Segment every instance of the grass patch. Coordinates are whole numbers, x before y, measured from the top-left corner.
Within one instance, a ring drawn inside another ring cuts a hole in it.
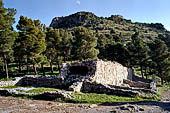
[[[159,94],[154,97],[156,98],[144,98],[137,96],[131,97],[127,97],[111,95],[104,94],[90,93],[85,93],[77,92],[70,94],[75,98],[71,99],[65,99],[63,100],[59,98],[52,99],[41,96],[42,95],[39,93],[42,93],[46,91],[57,91],[61,89],[52,88],[48,88],[41,87],[27,91],[24,92],[29,93],[36,93],[40,94],[40,95],[34,95],[36,96],[32,95],[30,96],[26,94],[25,95],[21,94],[17,95],[19,94],[14,94],[11,96],[16,97],[27,99],[31,99],[46,100],[51,100],[60,102],[75,103],[81,103],[96,104],[107,103],[116,102],[120,102],[137,101],[152,101],[159,100],[160,98]],[[15,88],[18,86],[9,86],[7,87],[3,87],[6,88]],[[66,90],[60,90],[64,92]]]
[[[42,93],[46,91],[58,91],[58,89],[52,88],[48,88],[41,87],[34,89],[33,89],[25,92],[30,93]]]
[[[137,97],[126,97],[111,95],[104,94],[88,93],[73,93],[74,98],[75,97],[74,99],[68,99],[63,101],[65,102],[78,103],[82,103],[97,104],[111,102],[118,102],[133,101],[150,101],[154,99],[146,99],[142,98],[135,96]]]
[[[21,87],[19,86],[8,86],[4,87],[0,87],[1,88],[9,88],[9,89]]]
[[[0,81],[9,81],[14,79],[11,77],[9,78],[4,78],[0,79]]]
[[[165,89],[166,88],[170,89],[170,83],[166,83],[165,85]]]

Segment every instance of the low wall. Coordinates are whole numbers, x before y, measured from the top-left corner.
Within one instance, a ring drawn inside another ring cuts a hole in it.
[[[17,77],[15,78],[13,79],[15,80],[5,81],[0,81],[0,87],[14,86],[15,85],[24,77]]]
[[[153,80],[142,78],[143,77],[133,76],[132,79],[132,81],[138,82],[141,81],[139,82],[151,83],[152,81]]]
[[[82,92],[84,92],[101,93],[114,95],[123,96],[131,96],[129,97],[137,95],[141,94],[137,91],[134,91],[122,89],[112,88],[106,85],[100,84],[93,82],[88,81],[84,81],[82,89],[81,88]]]
[[[15,85],[22,86],[27,86],[42,87],[49,87],[62,88],[64,83],[64,79],[62,77],[50,76],[46,76],[48,75],[44,76],[36,75],[37,76],[33,75],[27,75],[29,76],[25,76]]]
[[[126,84],[127,84],[131,87],[143,88],[150,89],[151,87],[150,88],[150,83],[146,83],[138,81],[138,82],[133,81],[129,80],[125,80],[124,78],[123,83]]]

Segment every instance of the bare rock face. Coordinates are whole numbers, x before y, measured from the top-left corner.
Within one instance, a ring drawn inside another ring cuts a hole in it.
[[[50,25],[50,27],[57,28],[66,28],[80,26],[84,26],[91,23],[91,19],[93,19],[97,17],[97,15],[96,17],[93,13],[87,12],[77,12],[77,13],[64,17],[55,17],[52,21]]]

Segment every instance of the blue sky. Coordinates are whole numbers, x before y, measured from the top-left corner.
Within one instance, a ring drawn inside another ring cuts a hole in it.
[[[88,11],[92,12],[98,16],[108,17],[111,15],[119,14],[125,17],[123,18],[130,19],[134,22],[158,23],[162,23],[169,31],[170,29],[170,10],[169,3],[170,5],[170,0],[4,0],[5,6],[5,7],[10,8],[16,8],[18,12],[16,16],[16,23],[19,19],[20,15],[26,16],[33,19],[37,19],[42,20],[40,21],[48,26],[50,26],[49,25],[54,17],[66,16],[80,11]]]

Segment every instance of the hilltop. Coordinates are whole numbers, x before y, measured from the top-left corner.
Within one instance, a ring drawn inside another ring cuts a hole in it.
[[[103,34],[107,36],[110,34],[112,34],[116,36],[120,36],[124,38],[124,40],[130,40],[130,37],[137,31],[139,31],[141,36],[145,41],[149,41],[159,37],[160,38],[165,41],[169,48],[170,46],[170,32],[164,28],[166,27],[160,23],[147,23],[133,22],[130,20],[124,18],[123,16],[119,15],[112,15],[109,17],[99,17],[94,14],[90,12],[78,12],[76,13],[68,16],[62,17],[55,17],[52,21],[50,25],[50,27],[57,28],[61,28],[70,30],[71,29],[75,27],[82,26],[92,30],[96,31],[101,34]]]

